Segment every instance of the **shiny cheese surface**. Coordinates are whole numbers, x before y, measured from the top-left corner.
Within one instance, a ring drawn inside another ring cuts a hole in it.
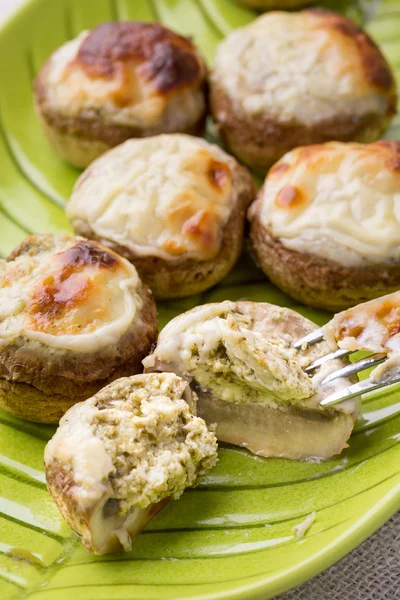
[[[302,253],[315,255],[351,267],[361,267],[371,264],[388,263],[400,260],[400,144],[393,142],[379,142],[368,145],[332,142],[325,144],[295,149],[284,156],[269,172],[260,196],[259,217],[261,222],[285,247]]]
[[[113,252],[94,242],[67,236],[33,236],[31,245],[25,245],[25,250],[12,260],[0,262],[0,343],[8,343],[18,338],[39,342],[51,347],[72,350],[76,352],[90,352],[118,342],[130,326],[142,303],[139,293],[141,283],[133,266]]]
[[[310,126],[321,121],[328,121],[337,115],[354,117],[372,113],[385,114],[388,104],[386,92],[394,89],[391,73],[379,51],[347,18],[319,9],[291,13],[287,12],[271,12],[260,17],[250,24],[231,33],[218,47],[212,79],[216,86],[221,86],[227,92],[235,109],[254,117],[260,114],[292,124],[293,119]]]
[[[219,251],[223,228],[232,212],[232,159],[217,147],[201,139],[179,134],[158,136],[139,140],[130,140],[97,159],[86,171],[78,181],[67,208],[67,213],[71,222],[80,221],[86,222],[98,237],[112,240],[139,255],[157,256],[169,260],[191,257],[206,260],[214,257]]]
[[[360,350],[381,353],[400,352],[400,292],[396,292],[377,299],[361,304],[337,314],[325,327],[327,337],[334,340],[339,346],[353,351]]]
[[[373,369],[369,377],[372,382],[386,383],[392,383],[399,378],[400,366],[400,292],[395,292],[356,306],[338,314],[324,327],[326,340],[350,351],[366,351],[370,353],[387,354],[387,360]]]
[[[191,122],[196,122],[204,110],[205,102],[202,87],[205,75],[205,67],[195,48],[190,41],[155,23],[149,24],[130,22],[105,23],[90,31],[84,31],[79,36],[60,47],[50,58],[46,66],[44,82],[49,106],[65,117],[82,117],[88,120],[102,118],[111,124],[150,129],[161,125],[168,130],[173,130]],[[172,111],[167,110],[172,98]]]

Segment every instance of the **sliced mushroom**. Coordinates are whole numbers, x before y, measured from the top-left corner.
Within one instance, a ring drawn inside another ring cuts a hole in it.
[[[319,384],[330,372],[343,366],[343,360],[330,361],[311,377],[303,370],[315,360],[331,350],[325,342],[301,351],[293,349],[293,342],[314,329],[315,325],[294,311],[264,303],[240,302],[226,302],[201,306],[175,318],[161,332],[154,353],[143,361],[147,371],[172,371],[189,381],[199,397],[198,412],[208,423],[216,423],[216,435],[219,440],[246,447],[255,454],[266,456],[279,456],[297,459],[326,458],[340,453],[345,446],[355,423],[359,408],[359,399],[323,410],[319,405],[321,399],[336,389],[349,384],[349,379],[334,380],[328,387]]]
[[[217,462],[216,438],[201,418],[194,416],[185,399],[192,401],[195,396],[190,390],[188,383],[171,373],[141,375],[119,379],[106,387],[91,398],[72,407],[61,420],[58,430],[46,446],[45,455],[46,475],[48,488],[68,524],[81,538],[86,548],[98,555],[121,550],[131,550],[131,541],[170,500],[178,498],[186,487],[196,486],[200,478]]]

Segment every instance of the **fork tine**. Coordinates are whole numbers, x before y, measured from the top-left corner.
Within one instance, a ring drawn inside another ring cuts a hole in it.
[[[353,351],[345,349],[340,348],[332,352],[321,357],[312,362],[309,366],[304,369],[305,372],[309,374],[311,373],[327,361],[336,359],[344,357],[350,355]]]
[[[338,370],[333,372],[326,377],[321,383],[321,385],[326,385],[331,382],[341,377],[348,377],[368,368],[375,366],[382,363],[388,358],[386,354],[375,354],[365,358],[344,367]]]
[[[301,349],[303,345],[303,344],[310,345],[314,344],[323,340],[324,338],[324,333],[323,328],[318,328],[305,336],[294,343],[293,347],[296,349]]]
[[[390,381],[371,382],[369,378],[352,385],[332,394],[321,400],[320,405],[322,407],[328,407],[345,401],[361,394],[364,394],[400,382],[400,373]]]

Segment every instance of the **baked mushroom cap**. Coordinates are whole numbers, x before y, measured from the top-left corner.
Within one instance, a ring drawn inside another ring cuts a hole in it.
[[[72,404],[89,397],[110,381],[123,375],[141,372],[141,361],[148,352],[157,335],[157,320],[154,300],[147,287],[142,284],[134,267],[126,260],[96,242],[65,235],[43,234],[30,237],[23,241],[6,260],[0,262],[0,406],[19,417],[34,421],[56,423]]]
[[[260,17],[250,24],[231,33],[218,47],[211,77],[211,106],[213,116],[227,145],[234,154],[257,171],[264,172],[285,153],[294,147],[333,140],[371,142],[379,138],[386,129],[395,113],[397,101],[396,86],[391,69],[378,48],[365,33],[345,17],[319,8],[292,13],[284,12],[272,12]]]
[[[148,284],[157,298],[175,298],[201,292],[220,281],[235,263],[242,247],[246,208],[256,195],[255,185],[248,171],[217,146],[202,139],[180,134],[169,134],[138,140],[129,140],[96,160],[77,181],[67,209],[68,216],[76,232],[85,236],[99,240],[133,262],[144,282]]]
[[[198,412],[208,423],[216,423],[216,435],[219,440],[245,447],[257,455],[304,459],[312,457],[327,458],[342,451],[353,428],[359,407],[359,400],[343,403],[327,410],[319,406],[321,399],[343,386],[349,385],[349,380],[335,380],[330,387],[318,385],[328,374],[344,364],[340,361],[329,362],[312,378],[303,369],[330,350],[326,342],[299,352],[293,348],[293,343],[314,329],[315,325],[294,311],[265,303],[226,301],[197,307],[175,318],[161,331],[155,351],[143,361],[146,371],[171,371],[188,380],[198,395]]]
[[[49,491],[67,522],[81,538],[86,548],[96,554],[131,549],[131,540],[169,500],[178,498],[186,488],[195,486],[201,477],[217,462],[217,440],[202,419],[194,416],[186,400],[193,402],[195,398],[186,382],[171,373],[160,373],[122,378],[110,384],[91,398],[72,407],[62,419],[59,428],[45,448],[46,479]]]
[[[165,132],[202,132],[206,109],[205,91],[206,79],[206,67],[197,50],[190,40],[177,34],[157,23],[128,22],[103,23],[90,31],[85,31],[54,52],[42,68],[35,82],[36,103],[38,112],[50,141],[62,157],[78,167],[85,167],[95,158],[111,147],[115,146],[132,137],[144,137]]]
[[[331,321],[324,327],[326,339],[331,343],[337,343],[338,347],[353,351],[364,351],[388,355],[387,359],[370,373],[371,381],[384,383],[390,378],[400,373],[400,292],[396,292],[361,304],[335,315]]]
[[[400,214],[398,208],[400,197],[400,143],[380,141],[369,145],[335,142],[296,149],[286,155],[270,170],[257,199],[249,209],[253,250],[262,268],[269,278],[287,293],[303,303],[333,311],[337,311],[398,289],[400,285]]]

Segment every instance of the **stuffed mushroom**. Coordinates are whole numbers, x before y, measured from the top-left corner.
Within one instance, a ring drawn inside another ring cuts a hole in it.
[[[319,402],[333,391],[349,384],[345,378],[332,382],[331,386],[319,386],[326,375],[344,364],[340,360],[330,361],[311,378],[303,369],[330,350],[325,342],[300,351],[293,349],[293,343],[314,329],[315,325],[294,311],[265,303],[227,301],[198,307],[173,319],[161,332],[154,352],[143,361],[147,371],[171,371],[188,380],[199,397],[198,412],[208,423],[216,423],[216,435],[219,440],[248,448],[251,452],[263,456],[285,457],[294,459],[327,458],[340,453],[346,445],[358,414],[359,403],[356,399],[327,410],[320,407]]]
[[[396,292],[359,305],[337,314],[324,328],[326,340],[331,344],[350,351],[365,351],[381,355],[384,362],[373,369],[369,377],[372,382],[383,383],[391,378],[400,376],[400,292]]]
[[[190,39],[181,36],[157,23],[126,22],[104,23],[89,31],[85,31],[55,51],[43,66],[35,82],[36,107],[45,131],[54,148],[65,160],[78,167],[85,167],[100,154],[132,137],[144,137],[166,132],[201,133],[204,126],[206,111],[205,87],[206,83],[206,66]]]
[[[182,297],[200,292],[219,282],[235,264],[242,247],[246,209],[255,196],[255,185],[248,171],[217,146],[195,137],[176,134],[157,136],[143,140],[129,140],[98,159],[84,172],[76,184],[66,211],[76,233],[98,240],[127,258],[135,265],[143,281],[148,284],[158,299]]]
[[[294,147],[333,140],[371,142],[379,138],[387,128],[396,112],[397,97],[395,80],[390,67],[378,48],[366,33],[342,15],[318,8],[292,13],[276,11],[265,14],[246,26],[232,32],[218,47],[211,77],[211,107],[213,116],[223,138],[234,155],[258,172],[263,173],[277,160]]]
[[[381,141],[367,145],[337,142],[298,148],[285,155],[270,171],[256,200],[249,209],[250,232],[254,254],[262,269],[271,280],[288,294],[303,303],[335,312],[376,297],[398,290],[400,286],[400,213],[398,209],[400,198],[400,142]]]
[[[122,378],[112,383],[91,398],[72,407],[61,420],[59,428],[45,448],[46,477],[48,488],[64,517],[88,550],[98,554],[131,549],[131,541],[170,499],[177,499],[187,487],[194,487],[201,477],[217,462],[217,445],[215,436],[202,419],[195,416],[195,394],[191,392],[188,383],[170,372]]]
[[[148,352],[157,335],[157,321],[154,299],[146,286],[141,282],[135,269],[130,263],[99,243],[65,235],[43,234],[30,237],[23,241],[6,260],[0,261],[0,406],[15,415],[33,421],[55,424],[69,407],[76,402],[88,398],[109,382],[123,375],[141,373],[141,361]]]

